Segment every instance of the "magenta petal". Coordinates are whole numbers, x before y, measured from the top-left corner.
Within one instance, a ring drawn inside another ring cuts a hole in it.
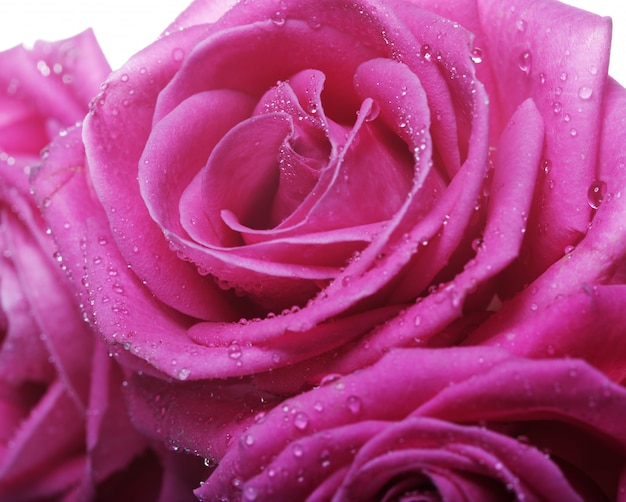
[[[235,246],[242,243],[235,233],[229,232],[222,219],[222,212],[227,211],[234,214],[238,221],[251,228],[265,228],[271,219],[267,212],[272,205],[272,201],[278,186],[278,153],[283,142],[294,133],[292,120],[285,114],[267,114],[253,117],[240,124],[221,140],[212,154],[205,170],[203,182],[203,198],[205,205],[205,213],[214,228],[223,247]]]
[[[184,10],[164,32],[164,35],[167,36],[173,32],[179,31],[196,25],[216,22],[236,4],[236,0],[210,0],[206,1],[194,1]]]
[[[54,132],[73,124],[84,117],[90,98],[98,92],[100,84],[109,73],[110,69],[90,29],[77,36],[56,42],[37,42],[31,51],[22,46],[0,53],[0,67],[4,68],[0,79],[1,87],[11,89],[10,98],[19,102],[26,102],[28,107],[37,111],[42,123],[46,125],[51,124]]]
[[[317,361],[325,371],[344,374],[369,364],[391,346],[398,346],[430,343],[433,338],[445,333],[446,326],[462,315],[465,302],[478,287],[485,284],[512,262],[518,255],[525,229],[525,217],[531,205],[543,141],[543,130],[542,119],[533,103],[530,99],[520,107],[501,138],[501,146],[495,158],[495,171],[486,227],[477,254],[453,280],[432,292],[418,303],[405,309],[378,329],[365,336],[354,346],[350,346],[342,357],[334,357],[331,364],[325,359]],[[451,193],[452,188],[448,187],[445,196]]]
[[[146,447],[146,441],[131,424],[122,393],[122,377],[120,369],[109,358],[103,344],[99,342],[93,352],[90,400],[87,414],[86,433],[87,458],[86,467],[82,482],[82,489],[87,493],[95,491],[97,484],[104,481],[116,472],[125,469],[134,457],[138,456]]]
[[[184,229],[192,228],[200,222],[209,234],[203,237],[205,242],[217,243],[211,225],[206,225],[201,203],[197,206],[191,205],[181,198],[194,177],[205,165],[213,149],[225,133],[235,125],[250,115],[253,105],[250,97],[236,92],[223,90],[196,94],[181,104],[176,109],[153,126],[140,161],[138,175],[143,198],[152,218],[167,231],[185,235]],[[189,202],[196,203],[200,201],[193,199]],[[179,208],[180,214],[175,211]],[[205,194],[197,194],[201,197]]]
[[[465,349],[409,350],[393,351],[372,366],[287,400],[257,420],[230,449],[208,481],[196,491],[198,496],[210,499],[256,494],[260,498],[276,497],[291,490],[312,490],[348,462],[349,469],[334,496],[341,500],[370,484],[371,491],[353,497],[359,501],[380,494],[379,488],[388,484],[390,474],[406,472],[414,479],[429,479],[443,493],[481,493],[502,495],[507,486],[521,498],[557,499],[564,493],[568,500],[583,500],[579,475],[608,497],[617,488],[626,444],[621,418],[626,408],[626,392],[582,361],[568,360],[534,361],[515,358],[504,352],[482,347]],[[279,477],[280,471],[303,477],[297,488],[291,484],[293,476]],[[582,450],[570,440],[574,433],[587,448]],[[345,441],[352,448],[335,450]],[[549,458],[543,453],[544,446],[552,451]],[[567,464],[581,470],[569,472]],[[327,461],[325,470],[320,464]]]
[[[288,22],[283,26],[278,26],[269,19],[265,21],[221,31],[213,34],[197,45],[175,77],[161,93],[155,113],[156,121],[160,119],[188,97],[202,91],[227,88],[259,97],[278,80],[286,80],[291,76],[305,69],[315,68],[326,74],[328,78],[326,85],[329,100],[336,104],[335,111],[343,116],[347,111],[357,108],[351,86],[352,76],[357,65],[377,55],[374,51],[360,45],[354,45],[354,39],[348,34],[325,26],[313,31],[305,21],[295,20]],[[355,48],[341,58],[328,56],[336,54],[332,47],[351,46]],[[204,64],[208,60],[212,61],[210,65]]]
[[[0,478],[7,479],[16,479],[23,476],[35,474],[38,469],[45,469],[50,465],[55,465],[59,460],[80,452],[80,448],[83,440],[84,415],[64,389],[61,381],[56,381],[49,387],[47,392],[20,427],[12,439],[12,446],[1,459],[0,466]],[[46,445],[45,449],[40,448],[42,444]]]
[[[3,380],[10,382],[17,383],[31,379],[47,382],[52,380],[54,373],[54,366],[49,362],[47,349],[40,337],[40,330],[33,318],[32,312],[18,278],[13,267],[7,264],[4,258],[0,267],[2,279],[0,286],[0,305],[7,321],[8,327],[4,328],[0,353],[0,374]]]
[[[102,217],[110,221],[116,241],[126,263],[131,265],[135,274],[145,280],[152,293],[168,305],[175,306],[179,311],[206,319],[220,318],[226,307],[219,298],[220,294],[213,282],[197,274],[196,267],[179,259],[171,249],[158,226],[151,218],[142,200],[136,179],[140,159],[151,129],[154,105],[159,91],[179,68],[181,61],[171,56],[174,49],[187,50],[196,43],[196,37],[201,30],[190,29],[163,38],[135,56],[121,69],[110,76],[104,90],[96,101],[92,113],[86,118],[84,137],[89,173],[99,200],[106,212]],[[160,58],[164,60],[157,73],[146,71],[149,62]],[[134,110],[130,117],[120,111],[124,109]],[[177,276],[176,287],[172,287],[171,276]],[[86,162],[82,159],[75,159],[81,166]],[[213,298],[209,302],[207,295]]]
[[[544,156],[549,165],[549,171],[530,218],[528,242],[525,247],[523,268],[518,273],[531,280],[561,256],[565,247],[576,244],[586,232],[591,212],[587,202],[587,192],[596,175],[595,168],[603,114],[604,89],[606,84],[610,42],[610,20],[555,2],[522,2],[516,10],[502,9],[500,2],[486,0],[479,2],[482,24],[493,64],[498,65],[497,92],[502,116],[510,116],[517,105],[532,96],[546,123],[546,146]]]
[[[276,397],[251,387],[245,379],[226,379],[218,381],[184,382],[168,381],[134,373],[129,380],[126,398],[134,425],[143,433],[162,442],[172,449],[190,451],[207,458],[213,462],[220,459],[231,444],[232,440],[243,433],[248,423],[252,421],[256,413],[264,412],[276,403]]]

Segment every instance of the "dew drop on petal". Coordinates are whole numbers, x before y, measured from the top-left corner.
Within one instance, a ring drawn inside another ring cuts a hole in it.
[[[271,17],[271,22],[277,26],[282,26],[284,25],[286,21],[284,16],[280,11],[276,11]]]
[[[257,489],[253,486],[246,486],[243,491],[244,496],[245,500],[252,501],[253,501],[257,500],[258,494]]]
[[[347,398],[347,406],[349,410],[352,414],[358,414],[361,410],[362,403],[360,398],[358,396],[352,395]]]
[[[586,100],[590,99],[593,93],[593,92],[592,88],[584,86],[579,89],[579,93],[578,94],[581,99]]]
[[[319,385],[321,386],[328,385],[328,384],[337,380],[342,377],[340,376],[342,375],[335,373],[331,373],[333,374],[328,374],[324,376],[321,380]]]
[[[295,443],[293,447],[293,453],[294,457],[299,458],[301,458],[304,454],[304,449],[302,445],[298,443]]]
[[[300,430],[304,430],[308,427],[309,423],[309,418],[307,414],[303,412],[300,412],[295,415],[294,420],[294,425],[296,429]]]
[[[172,59],[177,62],[182,60],[184,58],[184,54],[185,54],[184,50],[180,48],[174,48],[172,52]]]
[[[233,342],[228,348],[228,354],[230,358],[235,360],[240,358],[242,354],[241,348],[240,347],[237,343]]]
[[[370,122],[374,120],[379,116],[380,112],[380,108],[379,104],[375,101],[373,101],[370,109],[365,118],[365,122]]]
[[[478,47],[474,47],[471,51],[470,53],[471,59],[475,64],[480,64],[483,60],[483,51],[482,49]]]
[[[308,25],[309,25],[311,29],[316,30],[321,28],[321,22],[317,16],[311,16],[308,20]]]
[[[526,50],[520,54],[518,61],[518,65],[521,70],[528,75],[530,73],[532,64],[532,56],[530,51]]]
[[[606,193],[607,185],[605,181],[599,180],[594,180],[591,184],[588,190],[588,202],[591,208],[598,209],[598,208],[604,199]]]

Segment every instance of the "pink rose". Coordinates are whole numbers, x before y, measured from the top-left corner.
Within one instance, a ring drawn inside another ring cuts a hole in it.
[[[19,46],[0,54],[0,493],[0,501],[48,500],[79,501],[110,499],[123,500],[170,501],[197,485],[200,471],[194,467],[195,477],[190,484],[182,482],[188,474],[171,465],[170,452],[148,449],[148,442],[130,425],[122,395],[123,373],[84,320],[63,263],[30,192],[29,174],[39,162],[39,152],[54,137],[64,138],[66,126],[82,120],[88,108],[89,96],[95,93],[110,70],[91,32],[85,32],[75,37],[54,43],[38,42],[31,51]],[[73,215],[67,215],[62,226],[71,228]]]
[[[195,492],[201,500],[260,501],[286,500],[345,501],[393,500],[548,501],[589,501],[622,500],[626,470],[625,390],[579,359],[531,361],[494,349],[474,347],[429,350],[409,349],[393,350],[373,366],[288,400],[264,416],[260,416],[224,458],[207,482]]]
[[[93,103],[83,130],[76,128],[56,140],[32,185],[89,318],[129,373],[128,399],[135,424],[151,437],[210,459],[219,459],[244,432],[251,417],[281,403],[284,398],[375,363],[392,348],[488,343],[528,357],[580,356],[619,382],[626,369],[624,286],[626,154],[626,91],[607,76],[611,22],[553,1],[407,2],[243,1],[231,7],[230,2],[195,1],[161,37],[109,77]]]

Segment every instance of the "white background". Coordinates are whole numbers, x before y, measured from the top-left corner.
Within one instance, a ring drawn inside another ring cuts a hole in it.
[[[0,9],[0,51],[23,42],[30,44],[38,38],[52,40],[69,37],[91,26],[114,70],[122,65],[130,56],[154,40],[191,0],[1,0],[3,5]],[[571,4],[599,14],[613,17],[613,50],[611,60],[610,73],[626,86],[626,5],[623,0],[566,0]]]

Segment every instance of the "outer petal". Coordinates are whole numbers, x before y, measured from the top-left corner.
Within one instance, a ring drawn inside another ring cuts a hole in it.
[[[219,319],[228,309],[212,281],[197,274],[195,267],[182,261],[176,256],[142,204],[138,185],[127,181],[136,178],[139,160],[150,132],[154,102],[159,91],[178,69],[181,64],[181,55],[192,48],[204,30],[190,29],[163,38],[135,56],[124,66],[110,76],[102,93],[94,102],[93,112],[85,121],[85,143],[91,179],[111,223],[111,228],[124,259],[157,297],[184,313],[207,319]],[[150,67],[150,63],[159,58],[163,63],[158,69]],[[137,112],[130,117],[121,111],[130,107]],[[177,278],[175,289],[169,279],[172,275]],[[118,137],[120,131],[126,132]]]
[[[234,445],[204,486],[195,492],[203,499],[256,495],[261,501],[297,490],[301,499],[318,486],[336,486],[335,472],[346,477],[333,495],[339,501],[351,495],[360,500],[382,496],[380,489],[399,482],[392,474],[411,476],[411,489],[439,489],[439,493],[477,493],[502,495],[506,484],[520,498],[551,500],[564,495],[570,500],[584,500],[599,496],[612,497],[618,488],[626,441],[620,418],[626,409],[626,392],[589,366],[576,360],[533,361],[514,358],[503,352],[478,347],[469,349],[407,350],[391,352],[373,366],[284,402],[249,428],[238,445]],[[586,458],[567,440],[575,433],[588,448]],[[550,458],[545,457],[542,448],[550,448]],[[372,490],[365,494],[358,491],[369,486]]]
[[[478,1],[481,21],[490,51],[489,56],[499,70],[496,82],[503,116],[509,116],[517,104],[529,96],[533,97],[546,122],[546,145],[544,156],[547,174],[530,217],[529,230],[516,282],[521,283],[535,277],[561,256],[566,246],[575,245],[586,232],[592,210],[587,203],[587,193],[597,174],[595,170],[603,113],[604,88],[606,84],[611,31],[610,18],[601,18],[557,2],[539,2],[519,1],[505,4],[498,0]]]

